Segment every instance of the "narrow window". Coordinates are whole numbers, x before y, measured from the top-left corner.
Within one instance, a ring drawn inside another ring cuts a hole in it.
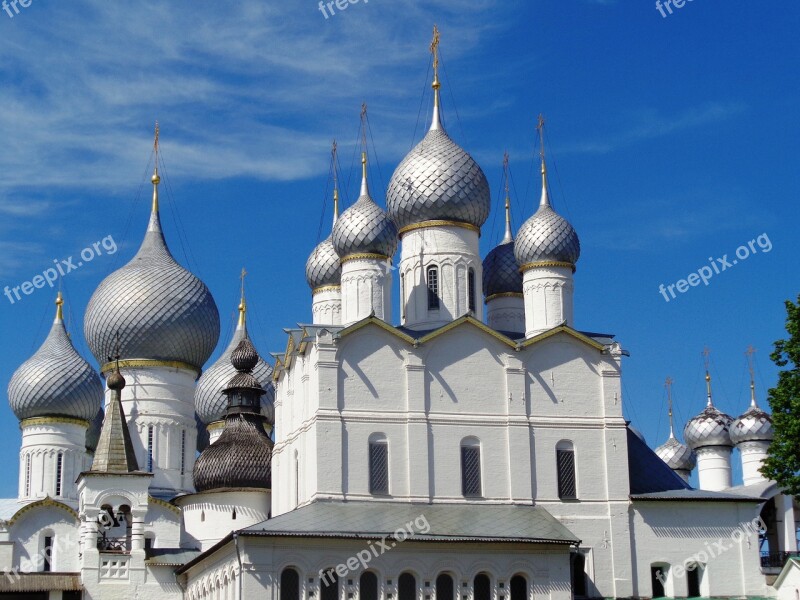
[[[417,592],[416,578],[410,573],[406,572],[406,573],[401,574],[398,580],[398,596],[399,600],[416,600]]]
[[[293,568],[289,567],[282,571],[280,579],[280,600],[299,600],[300,594],[300,581],[298,572]]]
[[[234,508],[232,512],[232,520],[236,520],[237,518],[237,512],[235,508]]]
[[[480,446],[476,444],[470,443],[466,444],[462,443],[461,450],[462,492],[463,496],[481,496],[481,473]]]
[[[180,474],[183,475],[185,474],[185,470],[186,444],[186,431],[182,429],[181,434],[181,459]]]
[[[438,576],[436,580],[435,600],[454,600],[454,583],[453,579],[449,574],[443,573]]]
[[[701,567],[696,563],[691,563],[686,567],[687,583],[688,591],[687,596],[690,598],[697,598],[701,596],[700,585]]]
[[[571,442],[560,442],[557,447],[556,451],[558,482],[558,494],[560,499],[565,500],[572,500],[577,499],[576,486],[576,479],[575,458],[574,449]]]
[[[427,279],[428,301],[428,310],[436,310],[440,308],[439,293],[439,276],[437,267],[433,266],[427,269]]]
[[[369,442],[369,460],[370,494],[389,494],[388,456],[388,445],[385,441]]]
[[[359,585],[359,600],[379,600],[378,585],[378,579],[374,572],[370,571],[366,571],[360,576]]]
[[[526,578],[521,575],[516,575],[511,579],[510,586],[510,594],[511,600],[528,600],[528,586]]]
[[[25,496],[28,497],[30,496],[31,489],[31,470],[32,472],[31,458],[30,454],[26,455],[25,488]]]
[[[571,572],[572,588],[574,597],[585,597],[587,594],[585,566],[585,557],[583,553],[579,552],[572,553],[570,558]]]
[[[489,578],[486,574],[481,573],[475,576],[473,583],[474,591],[474,600],[491,600],[491,584]]]
[[[469,311],[474,313],[476,309],[476,304],[475,300],[476,288],[475,272],[473,268],[468,269],[468,305]]]
[[[145,551],[150,551],[153,547],[153,538],[148,536],[144,538],[144,547]]]
[[[42,570],[45,572],[51,572],[52,568],[53,536],[47,536],[44,538],[43,561],[43,566]]]
[[[329,568],[323,572],[320,580],[321,586],[321,600],[339,600],[339,580],[337,574],[333,568]]]
[[[147,444],[147,468],[148,472],[153,472],[153,454],[154,432],[154,428],[151,424],[149,427],[148,425]]]
[[[56,470],[55,493],[56,496],[62,496],[62,485],[63,463],[63,453],[58,453],[57,458]]]
[[[665,597],[665,584],[667,580],[668,572],[668,567],[659,565],[652,565],[651,571],[652,598],[661,598]]]

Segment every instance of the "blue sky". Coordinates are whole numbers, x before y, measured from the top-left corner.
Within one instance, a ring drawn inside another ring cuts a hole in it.
[[[664,379],[672,375],[679,424],[704,407],[701,350],[709,345],[718,406],[736,416],[748,402],[745,350],[750,343],[758,349],[756,389],[762,401],[777,372],[767,357],[775,340],[784,336],[784,300],[798,297],[798,158],[800,147],[798,6],[694,0],[664,19],[650,0],[362,1],[325,19],[314,1],[217,3],[80,1],[63,3],[35,0],[12,18],[0,11],[0,270],[0,286],[15,286],[110,234],[120,248],[113,256],[102,255],[63,278],[72,335],[79,350],[89,357],[82,333],[82,314],[96,285],[135,253],[147,223],[153,121],[159,119],[167,184],[162,191],[162,218],[174,255],[210,285],[224,321],[219,353],[232,330],[241,266],[247,267],[251,331],[261,353],[284,349],[283,327],[310,321],[310,295],[302,272],[308,253],[328,232],[331,206],[325,197],[331,139],[339,140],[346,206],[358,194],[353,159],[361,102],[367,102],[374,143],[370,185],[380,202],[393,169],[424,131],[430,106],[428,46],[433,22],[442,32],[444,114],[450,135],[475,156],[490,180],[494,206],[480,241],[485,254],[502,236],[501,179],[503,151],[510,152],[515,229],[532,213],[540,188],[533,160],[536,115],[545,113],[554,205],[577,227],[583,249],[575,279],[576,328],[615,334],[632,355],[623,363],[625,413],[655,446],[667,437]],[[41,344],[53,315],[54,293],[45,287],[13,304],[0,295],[0,379],[5,387],[15,368]],[[761,250],[667,303],[657,290],[690,274],[764,233],[772,250]],[[0,496],[15,496],[19,429],[7,403],[0,403],[0,454],[6,461]]]

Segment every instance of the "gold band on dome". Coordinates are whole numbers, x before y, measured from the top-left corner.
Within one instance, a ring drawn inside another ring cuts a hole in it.
[[[118,362],[120,368],[132,368],[165,367],[190,370],[200,375],[201,369],[193,365],[179,361],[173,361],[146,359],[126,359]],[[116,362],[111,362],[104,364],[101,368],[101,374],[105,376],[108,373],[112,371],[116,368]]]
[[[341,285],[325,285],[317,287],[312,290],[312,295],[316,295],[316,294],[325,292],[334,291],[341,291]]]
[[[450,226],[462,228],[476,232],[480,237],[480,228],[472,224],[464,222],[445,220],[430,220],[405,226],[399,230],[398,235],[402,237],[403,234],[415,230],[435,227]]]
[[[500,298],[522,298],[524,297],[523,293],[515,292],[505,292],[501,293],[498,293],[490,295],[485,298],[484,303],[487,304],[492,300]]]
[[[390,257],[382,254],[374,253],[356,253],[344,257],[340,259],[340,265],[350,261],[359,260],[389,260]]]
[[[546,268],[550,267],[569,268],[571,269],[573,273],[577,270],[573,263],[562,261],[537,261],[523,264],[519,269],[520,272],[524,272],[535,268]]]
[[[23,428],[31,426],[57,424],[72,424],[82,426],[89,427],[90,423],[86,420],[72,417],[58,416],[45,416],[43,417],[34,417],[23,419],[20,423],[20,427]]]
[[[208,424],[206,427],[207,432],[217,431],[224,428],[225,424],[225,420],[223,418],[222,420],[218,420]]]

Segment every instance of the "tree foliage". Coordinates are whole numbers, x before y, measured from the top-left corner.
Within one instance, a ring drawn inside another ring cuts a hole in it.
[[[761,471],[763,475],[775,481],[789,494],[800,497],[800,294],[796,305],[788,299],[786,305],[787,314],[786,327],[789,337],[775,342],[775,351],[770,355],[774,363],[781,368],[777,385],[768,392],[775,432],[775,436],[769,450],[769,454]]]

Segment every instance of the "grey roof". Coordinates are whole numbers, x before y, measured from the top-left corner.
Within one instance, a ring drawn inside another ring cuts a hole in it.
[[[749,441],[771,441],[774,436],[774,430],[771,416],[756,405],[754,403],[747,411],[733,422],[730,428],[730,434],[731,440],[734,445]]]
[[[549,203],[540,206],[536,213],[523,224],[517,235],[514,249],[516,260],[520,266],[531,262],[548,261],[566,262],[575,265],[580,257],[580,243],[577,233],[571,224],[552,209]]]
[[[77,353],[66,331],[62,318],[56,318],[46,339],[39,349],[14,372],[8,387],[8,399],[12,410],[19,420],[40,416],[61,416],[78,418],[90,421],[95,417],[103,402],[103,386],[98,375],[88,362]]]
[[[84,326],[86,340],[99,363],[104,364],[116,353],[116,335],[119,334],[119,354],[122,359],[146,359],[184,362],[200,370],[213,351],[218,341],[220,328],[218,310],[210,291],[202,281],[176,262],[169,250],[162,232],[158,212],[153,212],[145,237],[138,252],[129,263],[103,280],[92,296],[86,311]]]
[[[63,591],[81,591],[83,588],[81,582],[81,578],[79,573],[59,573],[55,572],[45,573],[20,573],[17,575],[0,577],[0,593]]]
[[[391,217],[399,228],[429,220],[448,220],[467,223],[480,227],[488,218],[491,203],[489,186],[483,171],[470,155],[453,141],[438,123],[434,122],[433,126],[424,137],[401,162],[393,173],[387,192],[387,208]]]
[[[733,419],[728,415],[718,410],[709,400],[708,404],[702,412],[687,423],[684,429],[684,438],[691,449],[709,446],[732,446],[730,434],[730,429]]]
[[[195,408],[197,415],[204,424],[207,424],[224,419],[227,406],[227,398],[223,391],[237,371],[231,363],[231,354],[241,340],[248,336],[246,324],[243,323],[237,327],[228,346],[214,364],[205,371],[198,381],[195,391]],[[274,420],[274,399],[275,393],[272,381],[272,367],[261,358],[252,373],[260,383],[265,392],[262,402],[262,413],[272,421]]]
[[[695,453],[687,446],[683,444],[671,435],[666,442],[657,448],[655,452],[672,470],[683,470],[690,471],[694,469],[697,461]]]
[[[322,286],[339,285],[341,281],[341,268],[340,259],[334,248],[331,235],[324,240],[318,244],[308,258],[306,264],[305,270],[307,283],[312,290]]]
[[[523,278],[514,254],[514,240],[502,243],[490,251],[483,262],[483,292],[486,297],[502,293],[523,293]]]
[[[397,228],[384,210],[377,205],[371,197],[365,180],[363,180],[361,194],[356,202],[338,218],[333,228],[332,241],[334,249],[338,256],[342,258],[353,254],[372,253],[392,257],[396,250],[398,242],[397,233]]]
[[[102,407],[101,407],[87,429],[86,436],[86,448],[92,452],[96,449],[101,431],[104,418],[104,412]]]
[[[121,395],[120,390],[112,390],[111,397],[104,420],[90,471],[94,473],[131,473],[139,470],[121,401]]]
[[[191,561],[201,554],[200,550],[194,549],[172,548],[153,548],[146,551],[146,555],[145,564],[153,566],[181,566]]]
[[[242,530],[244,534],[275,536],[375,539],[391,535],[405,524],[419,519],[420,525],[415,525],[413,539],[419,541],[552,543],[575,544],[581,541],[542,507],[530,505],[456,504],[428,504],[381,502],[316,502]]]
[[[636,500],[669,501],[719,501],[742,502],[761,502],[764,500],[756,496],[749,496],[738,494],[723,492],[716,492],[705,490],[685,489],[647,493],[631,494],[631,499]]]
[[[627,427],[628,466],[629,472],[630,495],[667,491],[689,489],[689,485],[678,475],[634,432]]]

